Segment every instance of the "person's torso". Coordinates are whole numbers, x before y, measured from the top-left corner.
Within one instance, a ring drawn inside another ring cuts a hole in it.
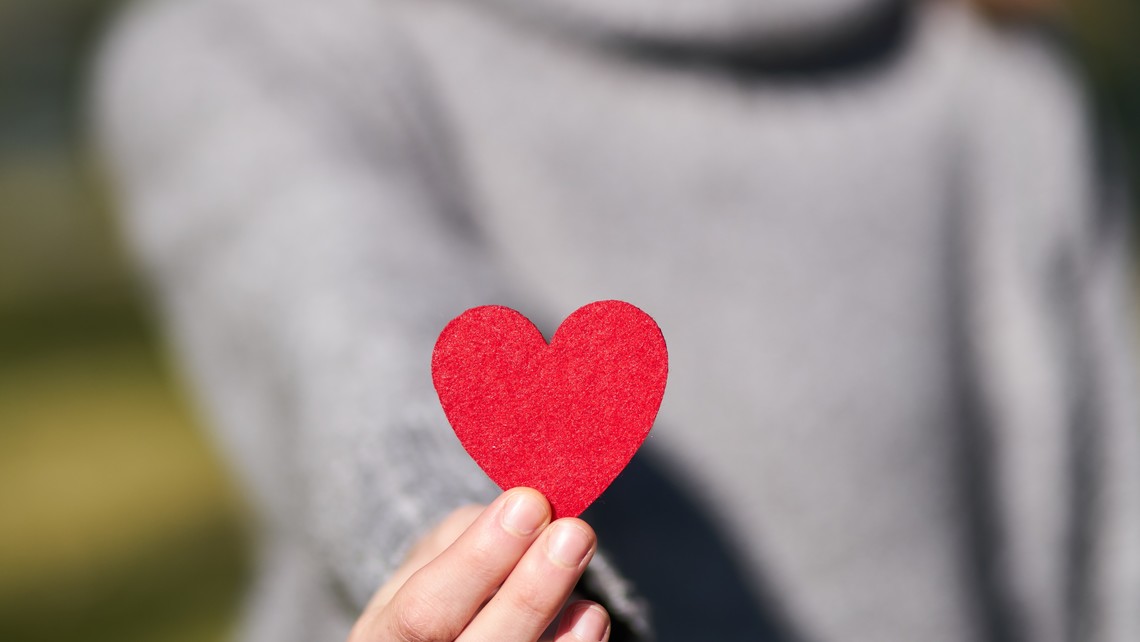
[[[963,597],[952,593],[958,578],[956,501],[953,491],[955,405],[951,238],[955,221],[955,104],[961,60],[955,48],[963,17],[946,10],[919,12],[892,49],[863,64],[782,73],[712,60],[624,50],[570,37],[464,2],[411,3],[399,13],[446,122],[472,217],[507,278],[540,309],[526,311],[553,324],[581,304],[607,298],[627,299],[656,317],[670,349],[670,384],[649,444],[740,556],[749,591],[775,585],[794,620],[810,623],[809,637],[852,640],[895,639],[958,640],[971,638]],[[627,524],[609,539],[647,537],[640,544],[668,555],[672,535]],[[719,598],[714,586],[675,587],[690,605]],[[891,603],[907,615],[865,617]],[[686,639],[675,627],[663,639]]]

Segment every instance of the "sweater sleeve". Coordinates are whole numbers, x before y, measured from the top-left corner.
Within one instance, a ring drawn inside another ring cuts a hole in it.
[[[1140,384],[1135,367],[1137,358],[1134,283],[1129,277],[1134,269],[1128,242],[1132,237],[1126,224],[1131,207],[1121,193],[1122,179],[1107,205],[1104,217],[1089,228],[1083,247],[1087,253],[1083,261],[1087,280],[1085,309],[1090,361],[1089,384],[1091,455],[1086,471],[1089,476],[1088,515],[1093,531],[1086,544],[1087,581],[1090,590],[1078,630],[1088,634],[1081,639],[1104,641],[1127,640],[1140,638],[1140,402]]]
[[[1123,183],[1100,153],[1079,83],[1055,53],[1028,33],[979,43],[978,50],[989,61],[972,90],[973,102],[966,112],[968,203],[971,327],[989,454],[991,552],[992,567],[986,571],[1000,602],[1000,631],[1015,632],[1019,639],[1113,642],[1140,639],[1140,411],[1137,406],[1135,327]]]
[[[453,316],[474,305],[513,304],[510,283],[481,242],[442,115],[425,82],[426,74],[379,2],[360,0],[325,2],[274,0],[163,0],[138,6],[110,37],[97,76],[98,127],[132,246],[155,289],[174,342],[209,412],[219,440],[258,507],[267,548],[298,547],[311,551],[354,617],[423,533],[460,505],[492,500],[499,491],[463,450],[447,423],[431,384],[430,354],[439,331]],[[642,640],[648,635],[647,615],[631,588],[599,553],[584,577],[582,586],[610,608],[616,629]]]
[[[449,319],[471,305],[511,302],[464,209],[461,177],[447,161],[442,125],[396,32],[386,27],[379,3],[346,1],[333,8],[317,2],[217,2],[140,4],[111,38],[98,75],[99,127],[133,247],[155,287],[174,339],[225,447],[273,532],[301,532],[344,595],[360,608],[419,535],[458,505],[491,500],[498,491],[460,447],[446,422],[432,388],[429,365],[434,338]]]

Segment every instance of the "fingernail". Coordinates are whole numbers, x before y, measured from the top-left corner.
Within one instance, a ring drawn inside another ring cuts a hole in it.
[[[599,607],[595,605],[591,605],[581,610],[572,628],[572,633],[579,639],[585,642],[603,642],[608,638],[609,628],[609,619],[605,612]]]
[[[502,525],[508,531],[520,536],[528,536],[540,527],[547,519],[547,511],[545,505],[530,492],[517,492],[507,501],[502,514]]]
[[[549,557],[555,563],[568,568],[576,568],[586,556],[591,547],[590,539],[583,529],[571,523],[564,522],[556,524],[554,532],[550,536],[547,543]]]

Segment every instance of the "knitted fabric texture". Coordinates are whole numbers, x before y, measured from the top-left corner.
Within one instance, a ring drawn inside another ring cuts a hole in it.
[[[669,383],[651,437],[601,499],[584,512],[606,553],[586,578],[614,615],[616,629],[645,637],[652,621],[662,642],[704,640],[1136,642],[1140,634],[1140,455],[1120,183],[1098,157],[1079,86],[1058,53],[1029,31],[998,31],[972,18],[962,3],[859,0],[630,0],[401,0],[160,0],[134,4],[108,39],[96,81],[100,135],[121,194],[126,228],[218,438],[262,519],[258,572],[242,636],[247,642],[337,640],[418,538],[457,506],[492,499],[498,490],[455,439],[433,388],[429,358],[440,329],[464,310],[493,302],[521,310],[546,329],[587,301],[626,300],[650,311],[669,342]]]

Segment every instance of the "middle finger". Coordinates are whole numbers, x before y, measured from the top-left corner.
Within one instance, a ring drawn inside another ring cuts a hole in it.
[[[459,638],[459,642],[535,642],[557,614],[571,593],[578,579],[586,567],[596,548],[596,537],[592,529],[583,521],[574,518],[560,519],[550,526],[529,549],[496,594],[479,613]]]

